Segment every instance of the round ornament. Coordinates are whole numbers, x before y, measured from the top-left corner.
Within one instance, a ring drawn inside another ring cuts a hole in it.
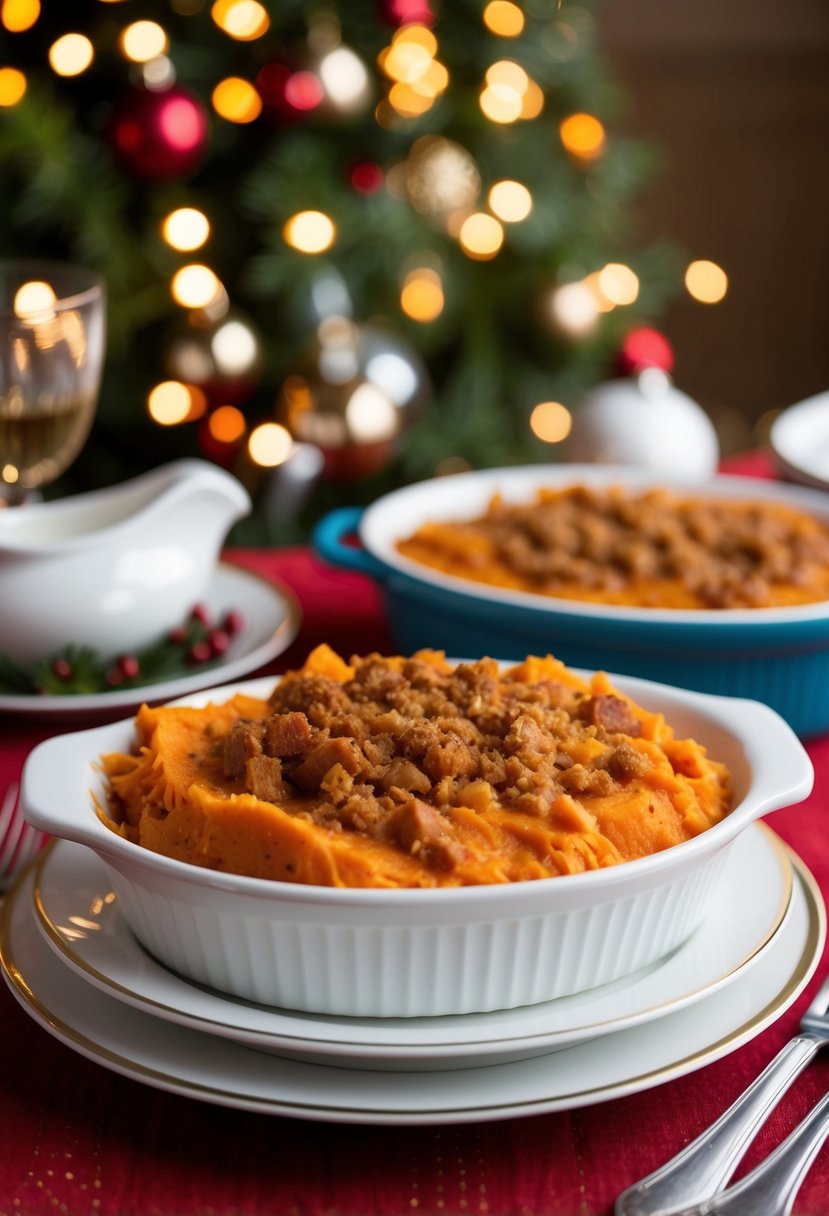
[[[670,343],[660,331],[649,327],[639,327],[629,332],[622,342],[617,358],[617,371],[622,376],[636,374],[648,368],[655,368],[667,374],[672,372],[674,365],[674,353]]]
[[[262,368],[262,345],[258,331],[246,314],[235,308],[228,308],[218,317],[207,310],[189,312],[170,338],[165,360],[167,370],[171,377],[201,390],[210,406],[242,403],[254,392],[260,380]]]
[[[314,445],[323,454],[323,478],[334,483],[354,481],[385,468],[396,453],[401,435],[423,409],[430,394],[428,374],[417,354],[393,333],[377,324],[358,325],[343,317],[330,317],[318,327],[318,342],[303,366],[285,380],[279,396],[279,418],[297,441]]]
[[[382,18],[387,24],[396,27],[412,24],[431,26],[435,21],[435,15],[428,0],[381,0],[380,9]]]
[[[167,180],[187,177],[198,167],[206,150],[208,127],[207,110],[192,92],[180,85],[174,84],[163,90],[154,90],[143,86],[133,88],[122,97],[113,115],[109,130],[111,144],[120,161],[137,177],[149,181]]]
[[[587,393],[574,409],[572,429],[561,447],[564,458],[571,462],[602,463],[644,467],[666,475],[704,479],[716,472],[719,456],[719,444],[714,426],[705,411],[691,397],[677,389],[665,373],[656,369],[647,369],[637,376],[601,383]]]
[[[341,122],[363,112],[372,101],[373,89],[370,75],[362,59],[349,47],[339,42],[320,38],[299,49],[292,60],[276,59],[264,64],[256,76],[256,88],[261,98],[266,115],[277,124],[295,124],[308,119]]]

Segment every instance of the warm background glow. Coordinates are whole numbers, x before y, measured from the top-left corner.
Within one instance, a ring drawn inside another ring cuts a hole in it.
[[[696,260],[688,265],[685,275],[685,285],[690,295],[699,302],[712,304],[721,302],[728,290],[728,278],[725,272],[718,264],[708,260]]]

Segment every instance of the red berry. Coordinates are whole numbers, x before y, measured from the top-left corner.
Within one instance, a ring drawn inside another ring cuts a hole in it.
[[[180,646],[184,644],[187,638],[187,630],[182,626],[169,631],[169,640],[171,644]]]
[[[238,610],[232,610],[227,613],[224,618],[222,623],[222,627],[229,637],[235,637],[244,629],[245,623],[243,615]]]
[[[201,640],[194,643],[188,652],[187,657],[187,661],[193,665],[197,665],[207,661],[212,657],[212,652],[209,643],[205,640]]]
[[[210,625],[212,619],[212,615],[208,606],[203,603],[198,603],[192,607],[190,616],[192,620],[198,621],[206,626]]]
[[[118,667],[125,679],[135,679],[140,673],[140,664],[138,659],[132,655],[122,655],[118,660]]]
[[[124,676],[119,666],[114,666],[108,670],[105,676],[106,683],[111,687],[117,687],[123,682]]]
[[[62,681],[66,681],[70,679],[73,673],[71,664],[66,658],[58,658],[52,665],[53,674]]]
[[[227,650],[230,643],[230,639],[226,631],[217,628],[213,628],[208,635],[207,641],[209,645],[213,656],[218,656],[224,654]]]

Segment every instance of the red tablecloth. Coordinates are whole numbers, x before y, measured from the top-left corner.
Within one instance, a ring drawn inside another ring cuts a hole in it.
[[[164,1093],[121,1077],[58,1043],[28,1017],[0,984],[0,1215],[49,1216],[271,1216],[400,1216],[405,1212],[436,1216],[598,1216],[609,1212],[619,1191],[664,1161],[716,1117],[790,1037],[823,972],[823,965],[800,998],[770,1029],[729,1056],[688,1076],[632,1096],[565,1113],[447,1127],[385,1128],[306,1122],[235,1111]],[[277,671],[323,638],[349,653],[390,647],[378,594],[363,578],[322,568],[305,550],[229,553],[229,558],[290,585],[301,599],[305,615],[300,639],[270,670]],[[818,777],[809,801],[773,815],[773,828],[799,852],[825,892],[829,894],[829,737],[808,744]],[[754,1144],[748,1163],[766,1153],[829,1086],[829,1062],[818,1058],[795,1085]],[[7,719],[0,721],[0,789],[17,776],[28,749],[54,728]],[[829,1213],[829,1154],[819,1159],[799,1194],[795,1211],[804,1214]],[[741,465],[741,471],[765,472],[762,461]]]

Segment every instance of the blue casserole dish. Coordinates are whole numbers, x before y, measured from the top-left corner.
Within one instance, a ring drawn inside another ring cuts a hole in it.
[[[719,476],[704,482],[661,478],[652,472],[612,466],[558,465],[486,470],[417,483],[381,497],[368,508],[339,508],[320,519],[312,539],[317,553],[331,564],[371,576],[383,590],[393,641],[402,654],[427,646],[445,650],[449,655],[521,659],[531,653],[552,653],[568,665],[642,677],[688,689],[760,700],[777,710],[802,737],[829,730],[829,602],[786,608],[706,610],[648,609],[580,603],[478,584],[428,568],[397,553],[396,544],[428,520],[469,520],[482,514],[494,492],[513,502],[530,502],[541,487],[624,485],[634,490],[660,486],[708,497],[781,501],[829,521],[829,496],[821,492],[747,477]]]

